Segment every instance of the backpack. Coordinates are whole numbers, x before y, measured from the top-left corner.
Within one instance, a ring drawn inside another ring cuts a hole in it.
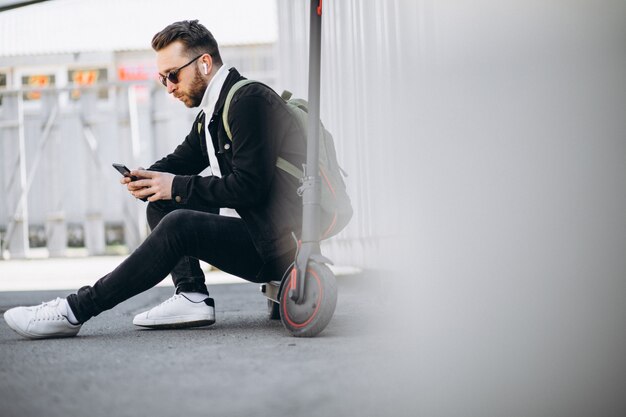
[[[338,163],[332,135],[324,127],[320,120],[320,127],[319,172],[321,180],[321,222],[320,239],[326,239],[339,233],[348,223],[352,216],[353,211],[343,178],[346,174]],[[290,111],[300,122],[305,132],[308,121],[308,103],[302,99],[291,99],[291,92],[285,91],[281,96]],[[222,116],[224,127],[228,137],[232,142],[232,135],[228,121],[228,113],[231,101],[237,90],[248,84],[259,82],[252,80],[240,80],[232,86],[227,95]],[[276,167],[293,176],[302,182],[304,175],[302,170],[279,156],[276,163]],[[302,188],[298,188],[298,193],[302,194]]]

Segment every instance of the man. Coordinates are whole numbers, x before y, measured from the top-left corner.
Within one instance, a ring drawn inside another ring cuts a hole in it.
[[[154,328],[188,327],[213,324],[215,320],[214,303],[208,293],[198,259],[204,260],[222,270],[253,282],[263,282],[280,279],[294,258],[295,243],[291,233],[299,233],[301,226],[301,202],[296,192],[298,180],[274,166],[279,155],[299,167],[305,160],[305,130],[289,112],[281,98],[266,86],[256,83],[245,85],[233,96],[227,116],[232,135],[232,142],[227,136],[222,120],[226,97],[232,86],[243,77],[234,69],[223,67],[217,43],[209,31],[196,20],[172,23],[153,37],[152,46],[156,53],[159,76],[167,91],[187,106],[201,108],[189,134],[173,153],[158,161],[147,170],[139,169],[130,172],[137,180],[121,179],[134,197],[149,200],[147,214],[152,233],[119,267],[90,286],[83,287],[74,294],[32,307],[16,307],[3,314],[8,325],[22,336],[36,338],[75,336],[87,320],[154,286],[171,272],[176,286],[176,294],[158,306],[135,317],[134,324]],[[234,208],[241,218],[218,215],[213,207]],[[209,166],[214,175],[205,177],[197,175]]]

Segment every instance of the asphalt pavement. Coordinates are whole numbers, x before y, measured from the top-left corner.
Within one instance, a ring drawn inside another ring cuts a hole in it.
[[[398,402],[399,390],[384,368],[384,360],[390,353],[388,335],[379,319],[383,308],[378,281],[361,274],[338,277],[339,299],[335,315],[326,329],[315,338],[293,338],[279,322],[268,318],[266,303],[257,284],[245,283],[211,285],[210,291],[216,302],[216,324],[207,327],[183,330],[143,330],[131,324],[134,315],[157,304],[172,294],[172,287],[156,287],[88,321],[75,338],[32,341],[24,339],[10,329],[4,320],[0,320],[0,413],[1,417],[58,416],[230,416],[317,416],[332,417],[351,416],[412,415],[410,398]],[[17,305],[31,305],[69,294],[66,290],[0,292],[0,312]]]

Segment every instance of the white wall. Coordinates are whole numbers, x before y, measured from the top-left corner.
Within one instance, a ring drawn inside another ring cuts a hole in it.
[[[345,0],[324,2],[322,117],[336,134],[357,212],[341,243],[327,248],[331,258],[387,271],[379,298],[392,301],[371,306],[380,310],[384,327],[397,329],[401,345],[392,346],[381,359],[379,404],[393,399],[392,415],[469,416],[621,415],[626,408],[617,388],[623,384],[626,306],[626,93],[626,3],[566,1]],[[306,0],[279,0],[280,67],[285,81],[306,96]]]
[[[357,0],[325,3],[323,17],[321,116],[325,124],[334,135],[340,162],[348,173],[347,183],[356,211],[352,222],[342,234],[325,243],[324,251],[340,264],[349,264],[367,267],[380,267],[388,257],[386,241],[402,229],[402,225],[397,222],[399,206],[394,202],[396,188],[390,182],[389,170],[398,156],[394,151],[398,144],[398,111],[402,109],[403,98],[397,96],[395,80],[401,76],[399,63],[406,58],[397,52],[404,47],[411,47],[410,38],[399,37],[394,26],[400,7],[396,2],[371,2],[364,8]],[[287,89],[302,97],[308,97],[308,23],[309,19],[307,1],[279,1],[279,58],[280,78],[284,84],[277,87]],[[397,167],[408,173],[411,167]]]

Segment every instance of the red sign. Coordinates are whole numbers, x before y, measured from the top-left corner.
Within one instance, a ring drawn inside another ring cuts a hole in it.
[[[152,79],[156,77],[150,74],[153,74],[153,68],[140,65],[133,66],[121,66],[117,68],[118,76],[119,81],[142,81]]]

